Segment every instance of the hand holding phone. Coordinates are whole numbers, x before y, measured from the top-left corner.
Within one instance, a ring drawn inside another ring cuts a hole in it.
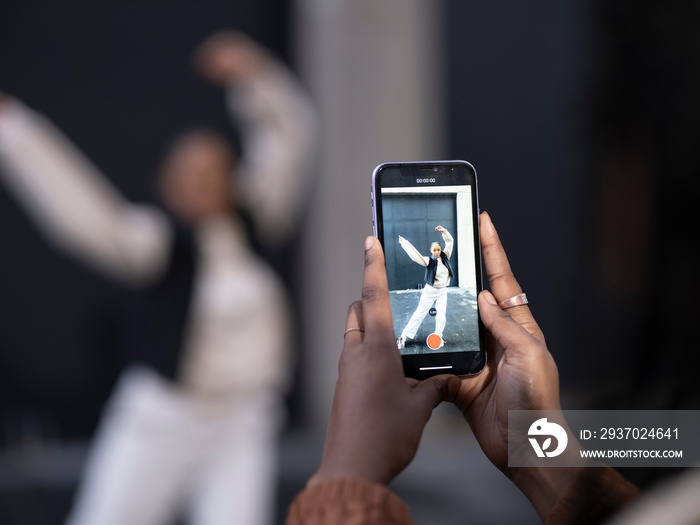
[[[417,450],[423,430],[435,406],[445,399],[453,400],[461,385],[460,379],[452,375],[432,377],[422,382],[405,379],[399,354],[394,344],[393,326],[382,249],[377,239],[370,237],[366,242],[362,300],[352,304],[348,311],[344,343],[322,463],[308,485],[331,479],[352,478],[387,484],[411,462]]]
[[[560,407],[556,366],[544,343],[544,338],[527,305],[503,310],[496,303],[521,291],[512,273],[504,250],[488,215],[483,213],[480,221],[481,245],[488,274],[506,277],[491,280],[490,285],[494,295],[487,291],[479,295],[482,319],[492,336],[488,349],[489,361],[482,374],[461,379],[443,374],[420,382],[404,378],[399,355],[394,346],[389,292],[381,250],[375,240],[366,251],[362,301],[350,306],[345,329],[363,328],[347,331],[322,463],[307,486],[331,479],[357,478],[386,484],[410,463],[416,452],[423,429],[432,409],[442,400],[453,401],[460,408],[488,459],[514,481],[532,503],[543,520],[577,473],[573,468],[528,468],[517,471],[507,468],[507,410],[512,409],[556,409]]]
[[[455,402],[469,424],[482,450],[490,461],[510,478],[530,500],[543,521],[555,503],[580,470],[576,468],[533,468],[513,469],[507,467],[508,455],[507,428],[508,410],[560,410],[560,402],[557,366],[545,343],[544,336],[527,305],[502,310],[497,303],[522,292],[513,273],[497,232],[488,214],[482,213],[480,217],[480,236],[486,274],[494,277],[488,280],[492,293],[485,291],[479,297],[480,315],[489,334],[487,350],[488,362],[483,372],[477,376],[464,378]]]

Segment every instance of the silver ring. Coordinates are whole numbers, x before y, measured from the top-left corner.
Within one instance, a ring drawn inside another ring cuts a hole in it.
[[[529,302],[525,293],[521,293],[498,303],[498,306],[502,309],[506,309],[514,307],[523,305],[527,305]]]
[[[356,331],[365,332],[364,328],[356,327],[351,327],[347,329],[346,328],[343,338],[348,333],[352,331]]]

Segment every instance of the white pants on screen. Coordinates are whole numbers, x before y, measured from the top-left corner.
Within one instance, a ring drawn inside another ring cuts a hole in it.
[[[437,288],[426,284],[422,291],[418,306],[408,322],[402,333],[402,337],[413,339],[415,336],[423,320],[434,303],[437,311],[435,332],[442,338],[446,322],[447,292],[447,287]]]

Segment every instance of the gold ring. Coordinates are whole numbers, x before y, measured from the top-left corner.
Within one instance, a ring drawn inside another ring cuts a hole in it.
[[[518,306],[525,305],[529,302],[525,293],[521,293],[498,303],[498,306],[502,309],[506,309]]]
[[[348,333],[352,331],[356,331],[365,332],[364,328],[356,327],[351,327],[347,329],[346,328],[343,338]]]

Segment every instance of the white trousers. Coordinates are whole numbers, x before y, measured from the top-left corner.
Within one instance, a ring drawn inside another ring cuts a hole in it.
[[[423,320],[434,303],[437,311],[435,332],[442,338],[446,322],[447,292],[447,287],[437,288],[426,284],[422,291],[418,306],[409,320],[401,335],[403,337],[411,339],[415,337],[418,330]]]
[[[125,373],[108,407],[92,449],[72,513],[67,521],[68,525],[169,525],[177,515],[187,515],[189,523],[199,525],[239,524],[244,525],[269,525],[273,523],[276,505],[278,433],[283,413],[273,395],[265,394],[244,398],[233,404],[213,404],[190,398],[149,370],[133,369]]]

